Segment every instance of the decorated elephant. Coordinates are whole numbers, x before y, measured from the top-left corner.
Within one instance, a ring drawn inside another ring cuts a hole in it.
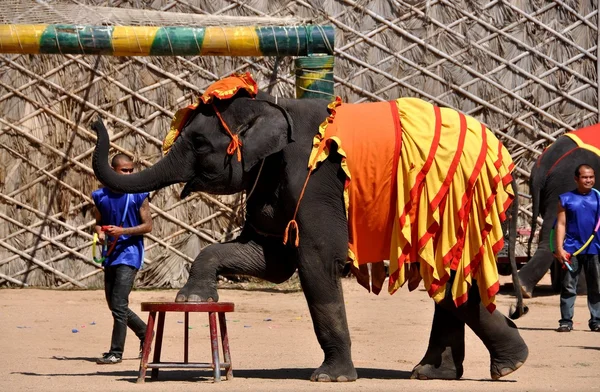
[[[600,173],[600,124],[595,124],[563,135],[550,145],[537,160],[532,170],[530,178],[530,191],[532,195],[532,204],[533,210],[528,250],[528,257],[531,252],[531,248],[537,227],[537,218],[541,215],[543,222],[538,238],[538,245],[532,258],[518,272],[524,297],[530,298],[536,285],[550,269],[552,286],[557,293],[560,289],[560,264],[555,259],[551,250],[550,235],[557,216],[558,196],[563,193],[573,190],[576,186],[574,180],[576,167],[583,163],[590,165],[596,173]],[[600,183],[596,182],[595,187],[599,189]],[[584,283],[584,279],[579,280]]]
[[[219,195],[247,191],[246,221],[240,236],[229,242],[210,245],[201,251],[192,265],[188,281],[176,296],[176,301],[218,301],[217,274],[248,275],[276,283],[287,281],[297,269],[324,360],[311,376],[312,381],[352,381],[358,379],[349,350],[351,345],[340,277],[348,261],[359,283],[378,294],[386,278],[383,260],[390,260],[388,289],[391,294],[406,283],[412,291],[422,282],[436,304],[428,350],[412,372],[412,379],[457,379],[462,376],[465,350],[465,323],[489,349],[491,378],[497,379],[518,369],[528,357],[528,349],[513,322],[495,310],[495,296],[499,288],[495,254],[504,245],[501,223],[514,196],[511,184],[513,163],[506,149],[487,128],[474,119],[451,109],[437,107],[417,98],[404,98],[388,102],[351,104],[314,99],[280,99],[261,92],[249,74],[227,77],[210,86],[195,104],[177,112],[163,146],[165,156],[151,167],[123,178],[110,169],[107,159],[109,144],[107,132],[100,119],[91,126],[99,134],[93,158],[94,171],[101,182],[115,191],[134,193],[155,190],[176,183],[185,183],[181,198],[197,190]]]

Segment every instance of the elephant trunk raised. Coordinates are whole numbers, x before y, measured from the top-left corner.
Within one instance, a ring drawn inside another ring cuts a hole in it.
[[[97,119],[91,126],[97,133],[97,139],[96,148],[93,155],[93,169],[99,181],[106,186],[114,191],[126,193],[137,193],[153,191],[175,183],[186,182],[190,180],[193,176],[194,172],[192,164],[194,160],[187,157],[183,150],[174,147],[170,153],[165,157],[152,166],[140,172],[125,176],[120,175],[113,170],[108,163],[109,141],[108,133],[101,119]]]

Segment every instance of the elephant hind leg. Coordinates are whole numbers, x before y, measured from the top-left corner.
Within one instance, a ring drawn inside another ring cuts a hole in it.
[[[430,379],[458,379],[462,377],[465,348],[464,336],[465,332],[465,323],[459,319],[450,311],[445,309],[436,303],[428,349],[420,363],[414,368],[411,375],[411,379],[419,379],[423,380]]]
[[[496,310],[491,313],[484,307],[480,300],[478,288],[475,282],[469,292],[469,301],[464,305],[457,308],[452,305],[458,318],[464,321],[482,341],[490,353],[490,370],[491,378],[496,380],[513,372],[522,366],[528,357],[528,348],[518,331],[517,327],[512,321]],[[445,299],[444,304],[448,305]]]
[[[490,372],[492,380],[496,380],[509,374],[520,368],[525,362],[528,356],[529,351],[527,346],[519,334],[516,326],[511,320],[507,318],[498,311],[494,311],[490,316],[496,323],[506,325],[508,330],[511,331],[510,335],[515,335],[507,342],[499,344],[492,342],[493,349],[490,349],[486,343],[486,346],[490,352],[491,359],[490,366]]]

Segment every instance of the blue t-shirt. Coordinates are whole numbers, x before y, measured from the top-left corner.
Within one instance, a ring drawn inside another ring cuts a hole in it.
[[[565,251],[572,254],[582,247],[593,233],[599,217],[600,197],[594,190],[584,195],[575,190],[559,195],[560,205],[565,209],[566,215],[566,232],[563,246]],[[594,238],[587,248],[580,253],[584,254],[600,254],[600,241],[597,233]]]
[[[121,226],[125,228],[138,226],[141,222],[139,212],[144,200],[148,197],[149,193],[131,194],[116,193],[107,188],[102,188],[92,192],[92,197],[95,204],[101,215],[101,225],[108,225]],[[114,266],[120,264],[132,266],[137,269],[141,268],[144,255],[143,235],[123,235],[118,238],[116,246],[103,263],[104,266]],[[107,235],[107,238],[110,242],[115,239]],[[125,207],[127,210],[124,216]]]

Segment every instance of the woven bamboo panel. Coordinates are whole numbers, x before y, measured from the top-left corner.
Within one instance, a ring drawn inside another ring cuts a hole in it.
[[[335,92],[348,102],[387,100],[403,96],[415,96],[463,111],[490,126],[507,146],[517,164],[516,175],[525,196],[521,198],[521,224],[526,226],[531,212],[526,186],[531,167],[543,149],[563,132],[600,122],[598,95],[599,52],[598,1],[524,1],[443,0],[417,1],[210,0],[100,1],[87,0],[79,4],[221,16],[295,17],[335,26]],[[174,111],[189,103],[212,82],[233,72],[251,71],[262,89],[281,96],[294,96],[293,58],[213,57],[104,57],[73,55],[0,55],[0,221],[0,286],[32,285],[59,288],[89,288],[102,286],[101,269],[91,261],[91,235],[94,222],[90,193],[99,186],[90,166],[95,137],[88,124],[99,114],[103,117],[111,133],[113,152],[122,151],[134,157],[140,169],[160,159],[160,146]],[[197,194],[180,201],[178,185],[151,194],[154,231],[146,237],[146,258],[137,287],[179,287],[187,280],[189,264],[204,246],[236,236],[242,221],[241,207],[242,195],[223,197]],[[24,17],[12,23],[33,23]]]

